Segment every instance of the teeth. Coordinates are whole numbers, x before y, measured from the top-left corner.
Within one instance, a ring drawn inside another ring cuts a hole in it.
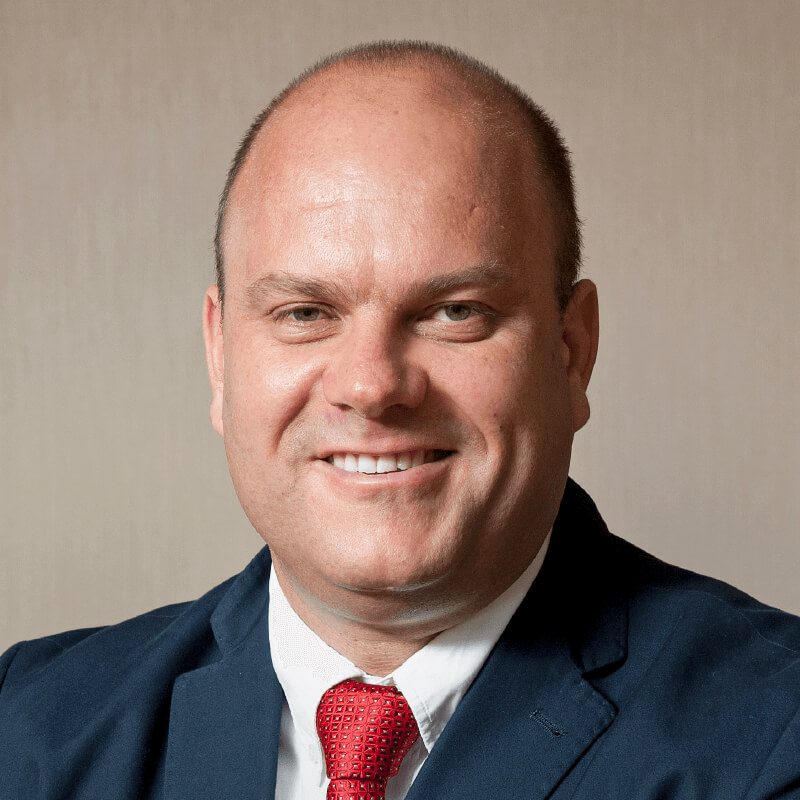
[[[370,455],[358,454],[358,472],[370,474],[376,473],[377,469],[377,463],[376,458]]]
[[[380,455],[377,460],[377,464],[376,473],[383,473],[392,472],[397,470],[397,458],[393,455]]]
[[[368,474],[382,474],[405,470],[437,460],[448,455],[447,451],[439,450],[417,451],[375,456],[367,454],[341,453],[333,454],[327,460],[335,466],[349,472],[356,472]]]

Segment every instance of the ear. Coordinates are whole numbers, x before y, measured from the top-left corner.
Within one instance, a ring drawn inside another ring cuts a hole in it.
[[[223,342],[222,311],[219,300],[219,294],[217,285],[212,285],[207,291],[204,299],[203,320],[203,329],[207,366],[211,390],[210,418],[213,427],[220,436],[224,436],[222,415],[223,405],[224,375],[224,351]]]
[[[592,281],[584,279],[576,284],[563,317],[561,354],[568,380],[574,432],[583,427],[589,419],[590,409],[586,392],[595,362],[597,353],[599,333],[599,319],[597,289]]]

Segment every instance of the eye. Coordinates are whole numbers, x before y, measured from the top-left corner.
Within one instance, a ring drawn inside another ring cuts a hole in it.
[[[312,306],[301,306],[284,311],[281,316],[294,322],[305,323],[315,322],[320,320],[322,316],[322,309]]]
[[[278,340],[288,344],[313,342],[324,339],[335,333],[338,329],[339,316],[334,309],[322,304],[295,304],[275,309],[270,313],[271,331],[272,335]]]
[[[434,312],[433,318],[442,321],[452,321],[456,322],[463,321],[469,318],[477,309],[469,305],[461,303],[452,303],[441,307]]]

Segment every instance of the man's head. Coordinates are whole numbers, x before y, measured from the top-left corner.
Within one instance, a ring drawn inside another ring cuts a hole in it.
[[[497,597],[529,564],[553,521],[566,480],[573,434],[589,418],[585,392],[594,360],[597,336],[596,298],[592,284],[560,272],[565,252],[577,247],[577,223],[565,234],[572,201],[567,156],[551,126],[548,142],[531,122],[529,110],[502,80],[465,58],[420,45],[380,46],[330,59],[291,87],[249,133],[226,188],[218,235],[219,268],[224,269],[225,315],[217,286],[208,291],[204,319],[212,394],[211,422],[224,438],[233,482],[247,516],[269,545],[281,580],[306,607],[388,629],[445,627]],[[554,175],[569,183],[568,202],[556,191]],[[561,146],[560,168],[546,161]]]

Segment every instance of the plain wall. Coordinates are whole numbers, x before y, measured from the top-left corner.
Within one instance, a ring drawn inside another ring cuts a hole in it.
[[[577,438],[572,474],[594,496],[611,529],[665,559],[723,578],[768,602],[800,613],[800,472],[799,173],[800,4],[792,0],[651,2],[471,2],[423,0],[312,0],[32,2],[5,0],[0,8],[0,292],[0,418],[2,426],[0,646],[58,630],[113,622],[161,604],[194,597],[240,569],[262,543],[241,512],[229,481],[222,445],[210,428],[200,326],[201,295],[212,278],[212,218],[229,161],[252,116],[293,76],[328,51],[375,38],[426,38],[460,47],[491,64],[530,93],[558,121],[574,155],[581,214],[585,221],[585,273],[599,285],[602,319],[600,356],[591,390],[594,417]]]

